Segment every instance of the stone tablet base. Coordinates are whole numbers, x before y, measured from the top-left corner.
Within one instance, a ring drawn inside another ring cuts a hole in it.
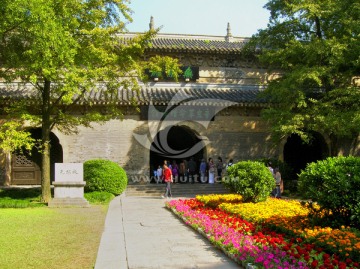
[[[48,204],[49,207],[90,207],[90,205],[88,201],[84,198],[53,198]]]
[[[54,188],[54,197],[48,204],[49,207],[88,207],[90,206],[88,202],[84,197],[84,187],[86,183],[84,181],[76,182],[78,181],[72,182],[67,181],[63,182],[57,182],[53,182]]]

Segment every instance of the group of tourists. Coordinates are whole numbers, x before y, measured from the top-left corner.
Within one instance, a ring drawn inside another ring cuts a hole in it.
[[[162,197],[164,198],[171,197],[171,183],[189,183],[193,184],[197,182],[201,183],[205,183],[214,184],[216,179],[221,182],[223,171],[226,168],[232,165],[232,160],[225,166],[220,156],[215,163],[210,156],[207,163],[203,158],[198,166],[193,157],[191,157],[188,161],[185,159],[181,160],[179,164],[174,160],[170,163],[169,161],[165,160],[163,165],[158,165],[158,168],[154,172],[157,184],[162,183],[166,184],[165,193]]]
[[[192,184],[196,182],[214,184],[216,179],[221,182],[223,170],[233,166],[233,161],[231,158],[225,166],[220,156],[215,163],[211,156],[206,163],[204,158],[201,161],[199,167],[197,165],[192,156],[189,161],[182,159],[178,165],[174,159],[171,163],[166,160],[164,161],[163,165],[159,165],[156,171],[154,171],[156,178],[156,183],[166,183],[165,194],[161,197],[171,197],[171,183],[184,183],[188,182]],[[279,167],[273,168],[271,162],[269,162],[268,167],[274,179],[276,186],[271,193],[272,196],[276,198],[281,198],[282,188],[283,183]]]
[[[215,163],[211,157],[205,163],[205,158],[201,160],[199,167],[197,165],[192,156],[188,162],[185,158],[178,164],[174,159],[171,163],[166,160],[165,159],[163,165],[159,165],[156,171],[154,171],[156,178],[156,183],[166,183],[165,194],[161,197],[165,198],[172,197],[171,190],[171,183],[184,183],[188,182],[192,184],[196,182],[214,184],[216,179],[221,182],[223,170],[233,166],[233,161],[231,158],[227,165],[224,165],[221,157],[219,157]],[[271,162],[268,163],[268,168],[273,176],[276,186],[271,195],[276,198],[281,198],[282,188],[283,181],[278,167],[273,168]]]
[[[228,164],[224,165],[222,158],[218,157],[216,162],[210,157],[207,162],[203,158],[198,165],[192,156],[189,160],[183,159],[178,163],[174,160],[170,162],[166,160],[163,162],[166,162],[168,167],[172,173],[174,183],[188,183],[192,184],[197,183],[207,183],[214,184],[216,180],[217,182],[221,182],[223,174],[223,170],[232,165],[232,160],[230,160]],[[154,173],[155,181],[157,184],[161,183],[165,183],[164,178],[163,170],[164,170],[163,164],[158,166]]]

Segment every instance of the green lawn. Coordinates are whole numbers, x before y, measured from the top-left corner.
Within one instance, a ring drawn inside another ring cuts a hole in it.
[[[0,268],[5,269],[29,269],[33,268],[40,269],[44,268],[81,269],[93,268],[95,264],[98,249],[104,225],[107,209],[107,205],[91,205],[91,208],[51,208],[45,207],[23,208],[0,208]]]

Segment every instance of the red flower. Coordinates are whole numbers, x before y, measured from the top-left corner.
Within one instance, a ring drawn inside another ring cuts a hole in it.
[[[287,252],[288,250],[289,252],[289,248],[290,249],[288,245],[284,245],[286,246],[283,246],[283,250]]]
[[[315,260],[311,263],[311,267],[314,268],[316,268],[318,266],[318,262],[319,261]]]
[[[340,269],[346,269],[347,267],[346,263],[342,262],[340,262],[338,266],[339,268]]]

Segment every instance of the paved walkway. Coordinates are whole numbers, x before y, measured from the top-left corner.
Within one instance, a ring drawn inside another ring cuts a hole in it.
[[[218,269],[222,268],[231,269],[240,268],[238,265],[213,246],[201,235],[195,232],[192,228],[188,227],[171,212],[164,207],[165,199],[150,197],[128,197],[122,195],[115,198],[110,204],[105,223],[105,228],[101,240],[96,263],[94,269],[150,269],[154,268],[159,269],[165,268],[180,269],[202,268],[211,269]]]

